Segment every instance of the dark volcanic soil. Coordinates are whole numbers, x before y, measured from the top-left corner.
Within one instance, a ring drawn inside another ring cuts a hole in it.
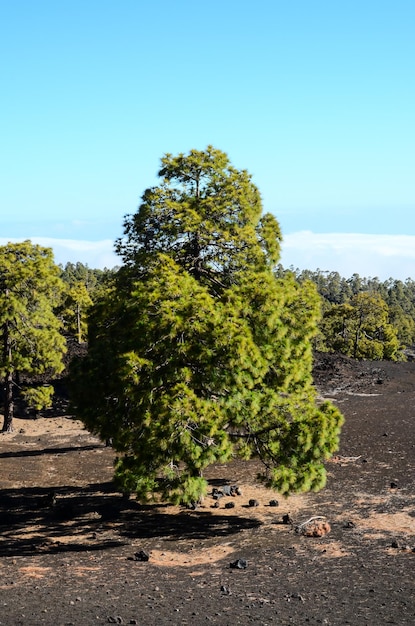
[[[212,486],[238,483],[243,495],[222,498],[218,509],[210,496],[198,511],[186,511],[170,506],[141,506],[134,500],[123,500],[111,486],[113,453],[75,421],[63,416],[15,420],[15,433],[0,436],[1,480],[0,503],[0,624],[9,626],[123,624],[317,624],[340,625],[415,624],[415,406],[415,363],[356,363],[346,358],[320,355],[316,360],[315,379],[322,396],[332,398],[346,416],[339,454],[327,463],[328,483],[322,492],[283,499],[255,485],[256,464],[239,462],[210,468]],[[294,528],[314,516],[324,516],[331,526],[331,532],[321,537],[306,537]],[[244,570],[229,566],[238,559],[247,561]],[[142,550],[150,556],[148,562],[136,560]],[[283,524],[283,516],[288,514],[294,524]],[[260,506],[249,507],[249,500],[255,498]],[[278,499],[279,506],[269,506],[271,499]]]

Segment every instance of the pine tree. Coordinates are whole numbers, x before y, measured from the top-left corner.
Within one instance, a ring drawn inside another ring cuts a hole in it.
[[[84,282],[80,281],[67,288],[60,314],[64,322],[65,330],[72,335],[76,337],[79,344],[86,340],[87,328],[87,315],[89,307],[92,305],[92,301]]]
[[[57,310],[57,314],[63,322],[64,331],[66,335],[70,335],[76,337],[78,343],[82,343],[86,340],[87,332],[87,317],[88,311],[94,300],[106,289],[117,269],[118,268],[99,270],[101,269],[92,269],[85,265],[79,262],[75,264],[68,262],[61,270],[61,277],[65,287],[61,303]]]
[[[59,275],[59,268],[54,264],[51,250],[27,241],[0,247],[0,320],[2,351],[0,357],[0,374],[4,381],[4,418],[3,431],[12,431],[15,390],[17,386],[17,377],[45,373],[51,374],[60,372],[63,368],[62,357],[65,351],[65,341],[60,332],[60,323],[54,313],[53,306],[58,303],[62,287]],[[30,406],[38,410],[50,404],[53,390],[50,385],[35,387],[25,387],[19,390]]]
[[[401,358],[401,347],[396,330],[389,321],[389,307],[379,293],[361,292],[351,298],[349,302],[339,305],[335,305],[325,312],[321,324],[321,328],[325,341],[325,349],[329,351],[337,351],[357,359],[381,360],[379,359],[397,360]]]
[[[125,219],[125,237],[116,243],[124,264],[117,273],[115,287],[94,306],[89,320],[89,350],[86,359],[78,363],[73,376],[74,410],[90,430],[111,441],[119,454],[115,476],[122,491],[135,492],[141,501],[156,494],[173,502],[197,501],[208,488],[202,472],[210,464],[239,456],[247,459],[259,456],[265,468],[259,479],[283,493],[321,488],[326,480],[323,462],[337,449],[342,416],[330,402],[319,404],[313,384],[311,340],[317,331],[321,303],[312,282],[297,283],[292,276],[276,278],[273,271],[279,257],[281,234],[277,220],[270,214],[263,215],[260,195],[247,172],[233,168],[225,154],[209,146],[205,152],[192,151],[187,155],[163,157],[159,186],[146,190],[137,213]]]

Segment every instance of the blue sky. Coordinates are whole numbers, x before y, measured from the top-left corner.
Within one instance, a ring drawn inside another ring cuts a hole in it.
[[[415,277],[415,37],[415,3],[411,0],[366,0],[339,2],[328,0],[256,0],[210,0],[209,4],[185,0],[151,2],[100,0],[18,0],[0,3],[1,98],[0,191],[0,243],[27,237],[53,246],[57,262],[79,260],[93,267],[116,264],[111,242],[122,233],[123,216],[136,210],[144,188],[154,185],[161,155],[205,148],[209,143],[228,153],[234,166],[249,169],[263,196],[264,209],[277,215],[284,235],[282,262],[287,266],[340,271],[344,276]]]

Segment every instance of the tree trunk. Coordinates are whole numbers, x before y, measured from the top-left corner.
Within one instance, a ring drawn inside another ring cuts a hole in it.
[[[356,359],[357,357],[358,349],[360,338],[360,332],[362,325],[362,316],[360,315],[356,329],[354,343],[353,354],[353,358]]]
[[[81,332],[81,315],[80,306],[78,303],[76,306],[77,326],[78,344],[81,344],[82,339]]]
[[[11,371],[6,374],[5,381],[5,391],[4,414],[4,421],[3,425],[2,432],[12,432],[13,430],[14,403],[13,398],[13,376]]]
[[[12,432],[13,428],[14,400],[13,402],[13,381],[12,358],[11,344],[8,325],[7,322],[4,326],[3,338],[4,342],[4,351],[5,361],[7,364],[7,369],[4,381],[5,381],[5,390],[4,413],[4,421],[2,429],[2,432]]]

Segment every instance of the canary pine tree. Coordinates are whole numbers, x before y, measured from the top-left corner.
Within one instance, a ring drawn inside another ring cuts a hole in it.
[[[50,376],[63,370],[62,357],[65,351],[65,341],[60,332],[60,323],[54,312],[54,307],[58,304],[63,286],[59,277],[60,271],[54,262],[51,250],[26,241],[21,243],[11,243],[0,247],[0,322],[2,350],[0,356],[0,374],[4,382],[4,417],[3,432],[12,430],[14,406],[14,399],[18,376],[23,376],[47,373]],[[34,387],[23,386],[19,390],[30,406],[38,410],[50,404],[53,388],[49,385]]]
[[[125,217],[124,236],[115,246],[123,261],[112,289],[92,307],[89,323],[89,353],[74,369],[72,386],[74,409],[89,429],[106,439],[111,438],[118,457],[114,474],[122,492],[135,492],[141,501],[157,495],[167,501],[188,503],[199,499],[208,488],[202,472],[208,465],[236,457],[261,459],[264,469],[259,478],[282,493],[320,489],[325,483],[324,461],[337,449],[342,416],[330,402],[319,403],[313,386],[311,341],[317,331],[320,307],[316,288],[309,282],[299,285],[292,276],[276,279],[273,270],[279,258],[281,235],[278,223],[271,214],[263,214],[260,195],[247,172],[233,168],[225,154],[209,146],[206,151],[163,157],[159,185],[146,191],[136,214]]]
[[[357,359],[382,360],[380,359],[397,360],[402,359],[401,347],[398,337],[398,330],[390,322],[389,307],[380,294],[376,292],[363,291],[353,296],[349,301],[338,305],[334,305],[324,313],[321,323],[321,328],[326,350],[337,351]]]
[[[87,313],[89,308],[92,304],[92,300],[89,294],[86,286],[84,282],[78,281],[67,288],[63,302],[61,314],[64,324],[65,330],[77,338],[78,343],[82,343],[86,339],[87,331]]]

